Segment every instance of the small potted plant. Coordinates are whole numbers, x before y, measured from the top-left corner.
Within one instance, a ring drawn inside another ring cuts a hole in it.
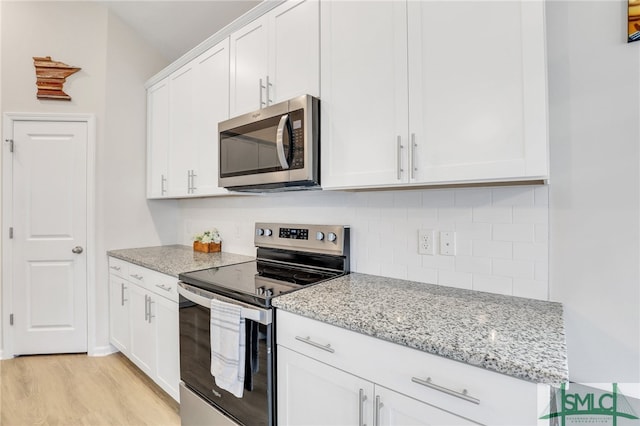
[[[215,228],[211,229],[213,230],[208,230],[194,236],[193,248],[196,251],[208,253],[213,252],[221,252],[221,244],[222,240],[219,231]]]

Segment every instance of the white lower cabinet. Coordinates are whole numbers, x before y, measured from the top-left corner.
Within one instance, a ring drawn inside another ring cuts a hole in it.
[[[482,424],[503,425],[521,425],[536,424],[538,415],[537,384],[518,379],[350,331],[286,312],[277,310],[277,380],[278,424],[283,425],[452,425]]]
[[[134,363],[163,389],[177,401],[179,400],[179,348],[177,279],[169,276],[110,257],[110,342]]]

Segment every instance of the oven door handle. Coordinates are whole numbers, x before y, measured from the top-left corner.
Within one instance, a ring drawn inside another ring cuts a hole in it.
[[[243,309],[241,314],[243,318],[257,322],[261,324],[268,325],[272,323],[273,314],[271,309],[261,309],[230,298],[213,293],[187,284],[179,281],[177,289],[179,294],[190,301],[206,308],[210,310],[211,304],[211,300],[214,299],[227,303],[239,306]]]

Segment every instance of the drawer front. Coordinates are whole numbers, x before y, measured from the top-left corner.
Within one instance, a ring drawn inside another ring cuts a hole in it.
[[[538,416],[537,409],[537,385],[498,373],[361,334],[289,313],[277,310],[277,343],[288,348],[398,392],[480,423],[493,424],[535,424]],[[319,349],[315,344],[325,347]]]
[[[128,267],[129,263],[126,262],[117,258],[109,257],[108,261],[109,269],[109,273],[116,275],[123,278],[128,278]]]
[[[148,275],[152,271],[146,268],[138,266],[139,265],[129,264],[128,267],[128,272],[126,278],[130,281],[147,289],[146,283]]]
[[[177,284],[178,280],[177,278],[154,271],[148,270],[146,277],[146,287],[151,291],[158,295],[177,302],[178,300]]]

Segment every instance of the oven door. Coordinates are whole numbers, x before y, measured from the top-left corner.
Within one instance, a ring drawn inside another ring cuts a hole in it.
[[[245,425],[275,425],[274,397],[275,393],[273,370],[272,350],[274,343],[272,324],[272,311],[241,303],[181,282],[178,287],[179,294],[180,376],[185,386],[213,406],[236,422]],[[210,302],[212,298],[243,306],[247,339],[246,343],[245,386],[242,398],[238,398],[217,386],[211,372],[210,317]]]

